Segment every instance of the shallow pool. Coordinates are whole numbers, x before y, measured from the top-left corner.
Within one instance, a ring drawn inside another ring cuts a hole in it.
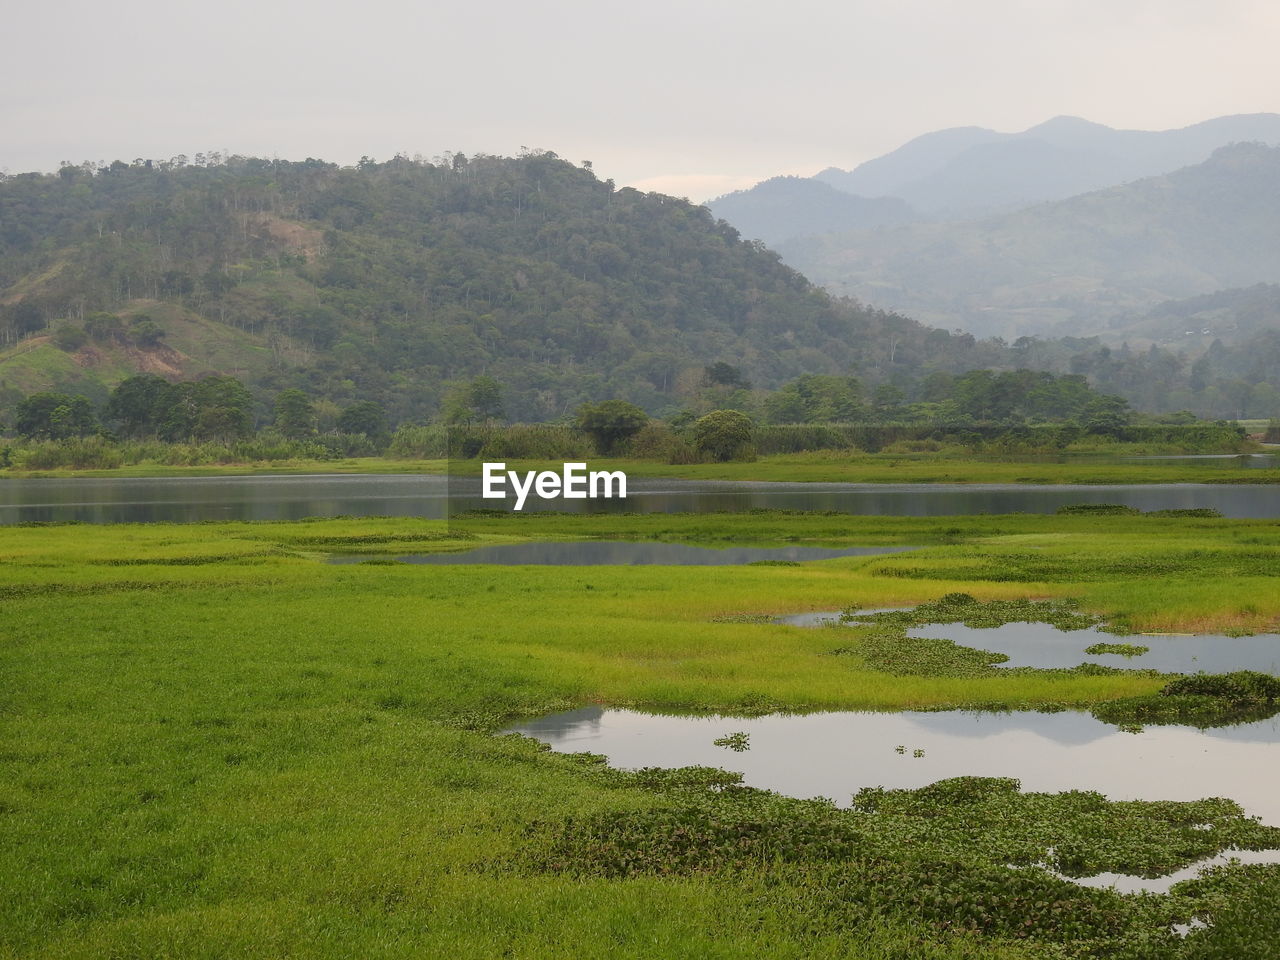
[[[647,714],[635,711],[589,707],[524,723],[510,729],[542,740],[558,751],[599,753],[619,768],[713,766],[743,773],[746,784],[797,797],[828,797],[844,807],[861,787],[918,788],[948,777],[971,776],[1017,778],[1025,791],[1095,790],[1114,800],[1195,800],[1210,796],[1228,797],[1268,824],[1280,825],[1280,717],[1206,731],[1184,726],[1149,727],[1139,734],[1122,732],[1084,712],[837,712],[744,718]],[[739,752],[712,743],[735,732],[747,733],[749,749]]]

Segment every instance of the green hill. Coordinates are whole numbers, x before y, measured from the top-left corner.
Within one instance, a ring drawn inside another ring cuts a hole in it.
[[[678,408],[709,363],[728,362],[759,387],[773,387],[803,373],[856,373],[870,383],[935,368],[956,371],[999,362],[993,347],[830,296],[702,208],[667,196],[620,188],[547,152],[515,158],[457,156],[433,163],[403,158],[345,168],[315,160],[290,162],[234,157],[196,164],[143,162],[7,177],[0,188],[0,390],[67,389],[96,396],[129,372],[151,370],[182,378],[210,371],[240,375],[262,399],[291,386],[341,405],[360,398],[383,402],[397,421],[436,413],[449,381],[486,373],[502,383],[507,416],[532,420],[555,419],[585,403],[619,395],[656,412]]]

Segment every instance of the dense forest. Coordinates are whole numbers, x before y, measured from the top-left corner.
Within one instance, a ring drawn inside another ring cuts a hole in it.
[[[929,328],[903,316],[833,297],[701,207],[666,196],[623,189],[545,151],[527,151],[518,158],[454,155],[430,160],[402,157],[345,168],[318,160],[295,162],[214,155],[64,167],[57,173],[0,177],[0,421],[12,425],[17,404],[41,391],[81,397],[104,410],[112,387],[141,372],[179,381],[231,375],[248,387],[256,424],[271,423],[276,396],[295,388],[313,404],[318,424],[332,428],[353,403],[377,403],[391,424],[445,419],[476,378],[486,377],[500,387],[506,420],[567,420],[582,404],[622,398],[668,419],[718,406],[747,407],[761,421],[777,421],[786,407],[765,395],[803,376],[855,378],[858,415],[868,420],[923,411],[947,416],[964,403],[945,392],[968,371],[1034,369],[1079,376],[1147,411],[1190,409],[1206,416],[1273,416],[1276,345],[1211,348],[1203,360],[1162,347],[1154,351],[1104,348],[1098,340],[978,340],[968,333]],[[707,381],[712,369],[732,369],[740,384]]]
[[[334,406],[360,399],[382,403],[395,420],[430,417],[440,410],[450,383],[484,373],[503,383],[508,416],[528,421],[561,418],[582,403],[621,396],[655,413],[679,409],[709,362],[730,362],[759,386],[775,386],[802,373],[857,374],[876,381],[936,368],[955,372],[999,362],[999,349],[850,302],[835,301],[762,247],[688,202],[615,186],[549,153],[531,151],[516,159],[458,156],[430,161],[402,158],[345,169],[315,160],[296,163],[233,157],[64,168],[56,175],[22,175],[0,182],[0,324],[0,374],[9,403],[39,388],[82,393],[101,403],[110,385],[132,372],[236,374],[261,398],[291,386]]]

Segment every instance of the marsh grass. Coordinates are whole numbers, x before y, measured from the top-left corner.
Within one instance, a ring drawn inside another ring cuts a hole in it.
[[[1082,956],[1095,933],[1169,946],[1160,923],[1205,909],[1221,942],[1259,942],[1266,877],[1237,882],[1237,872],[1189,897],[1134,905],[1111,893],[1080,894],[1030,872],[1012,888],[1000,843],[1031,857],[1045,852],[1037,824],[1063,819],[1000,799],[942,817],[862,811],[843,821],[830,812],[740,793],[726,773],[619,775],[592,759],[553,755],[524,738],[490,736],[512,719],[592,703],[747,714],[772,710],[939,708],[981,703],[1048,708],[1155,694],[1168,678],[1107,674],[892,675],[831,652],[831,632],[716,619],[838,607],[916,605],[961,591],[981,600],[1076,597],[1080,611],[1151,629],[1201,622],[1271,623],[1280,612],[1280,597],[1257,559],[1280,540],[1274,523],[1151,517],[868,518],[763,512],[749,515],[472,518],[452,522],[379,518],[285,523],[0,528],[0,899],[0,956],[7,958],[192,957],[585,957],[784,957],[950,958]],[[382,556],[521,540],[593,537],[687,541],[923,545],[919,552],[776,567],[543,567],[328,565],[324,556],[356,546]],[[766,837],[746,866],[723,868],[723,845],[702,851],[706,869],[603,871],[531,860],[543,835],[586,850],[564,823],[615,824],[628,836],[670,843],[667,827],[725,794],[740,818],[803,844],[810,830],[871,845],[847,863],[782,852]],[[1087,828],[1077,817],[1055,827],[1085,836],[1079,856],[1113,864],[1174,859],[1149,819],[1128,841],[1127,808],[1105,805]],[[1025,555],[1047,556],[1043,582],[993,576],[1003,569],[1025,570]],[[1229,807],[1175,807],[1164,817],[1232,817]],[[1206,840],[1174,827],[1178,856],[1199,855]],[[1091,576],[1100,561],[1116,568],[1111,580]]]

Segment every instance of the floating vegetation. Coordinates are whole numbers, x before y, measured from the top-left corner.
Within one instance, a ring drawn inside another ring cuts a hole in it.
[[[1150,648],[1146,646],[1134,644],[1111,642],[1099,642],[1085,648],[1084,653],[1091,655],[1115,654],[1126,657],[1137,657],[1149,652]]]
[[[1145,724],[1157,725],[1180,724],[1205,729],[1263,720],[1280,713],[1280,678],[1252,671],[1239,671],[1225,674],[1201,674],[1174,679],[1154,695],[1116,699],[1095,705],[1090,712],[1104,722],[1117,724],[1128,732],[1136,732]]]
[[[1010,660],[1006,654],[959,645],[949,639],[907,636],[907,630],[917,626],[960,622],[973,628],[995,627],[1014,622],[1039,622],[1051,624],[1067,631],[1098,625],[1100,618],[1080,612],[1072,600],[1036,601],[1023,599],[980,601],[966,593],[950,593],[934,601],[908,609],[861,614],[854,608],[846,609],[839,621],[846,626],[867,626],[875,629],[860,631],[852,642],[835,649],[832,654],[857,656],[867,667],[901,676],[971,677],[991,676],[999,672],[996,665]],[[1111,669],[1087,664],[1082,666],[1103,670]]]
[[[530,826],[525,858],[527,870],[581,877],[699,877],[718,884],[765,876],[760,895],[766,910],[802,900],[814,931],[841,929],[887,917],[918,924],[935,935],[981,934],[1051,946],[1056,957],[1122,957],[1146,960],[1172,956],[1184,941],[1173,928],[1223,907],[1223,888],[1232,890],[1255,910],[1274,912],[1255,887],[1241,886],[1242,871],[1278,871],[1273,867],[1221,866],[1210,876],[1175,886],[1173,896],[1125,896],[1112,890],[1081,886],[1069,879],[1109,872],[1158,877],[1228,849],[1270,849],[1280,844],[1280,830],[1249,820],[1232,801],[1215,799],[1192,802],[1110,802],[1098,793],[1023,794],[1016,778],[957,777],[914,790],[863,789],[844,810],[827,801],[791,799],[748,788],[730,780],[708,781],[702,768],[692,768],[686,780],[675,770],[664,780],[643,772],[598,771],[622,785],[644,782],[670,798],[657,809],[608,811]]]
[[[738,731],[713,740],[713,745],[727,748],[736,752],[742,752],[750,749],[749,738],[749,733]]]

